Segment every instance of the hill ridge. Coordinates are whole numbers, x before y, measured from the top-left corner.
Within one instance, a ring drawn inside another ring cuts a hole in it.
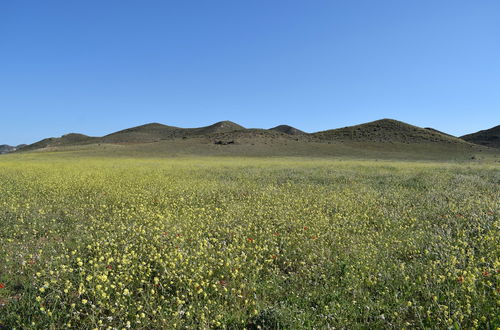
[[[462,139],[471,143],[496,148],[500,148],[500,124],[491,128],[468,134],[460,137]]]
[[[153,122],[124,129],[99,137],[93,137],[77,133],[69,133],[57,138],[49,138],[38,141],[19,150],[24,151],[41,149],[94,144],[138,144],[189,139],[199,144],[220,144],[224,145],[239,144],[263,145],[277,142],[286,144],[299,142],[305,145],[309,143],[354,143],[366,145],[394,143],[399,144],[425,144],[460,145],[464,148],[470,148],[473,144],[458,138],[431,128],[423,128],[390,118],[384,118],[371,122],[312,133],[307,133],[288,125],[279,125],[269,129],[250,129],[228,120],[219,121],[207,126],[191,128],[184,128]]]

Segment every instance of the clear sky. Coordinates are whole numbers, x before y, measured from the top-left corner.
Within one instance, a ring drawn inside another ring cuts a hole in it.
[[[234,0],[161,0],[120,0],[44,1],[0,0],[0,144],[30,143],[43,138],[72,132],[99,135],[150,122],[186,127],[204,126],[222,120],[231,120],[247,127],[269,128],[279,124],[288,124],[309,132],[341,127],[384,118],[393,118],[419,126],[429,126],[458,136],[500,124],[500,1],[496,0]]]

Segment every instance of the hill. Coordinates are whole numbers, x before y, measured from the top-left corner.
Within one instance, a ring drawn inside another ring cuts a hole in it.
[[[13,152],[25,146],[25,144],[23,144],[15,146],[12,146],[5,144],[1,145],[0,146],[0,154],[4,154],[8,153]]]
[[[208,136],[213,134],[245,130],[245,128],[235,123],[228,121],[222,121],[205,127],[193,128],[182,128],[173,126],[169,126],[158,123],[151,123],[122,130],[100,137],[92,137],[81,134],[71,133],[58,138],[53,137],[45,139],[23,147],[21,151],[26,151],[47,148],[92,144],[106,143],[119,144],[132,144],[157,142],[163,140],[201,136]]]
[[[5,145],[0,145],[0,154],[8,153],[16,150],[16,148],[12,146],[4,144]]]
[[[68,134],[58,138],[48,138],[22,148],[21,151],[64,151],[96,155],[145,156],[209,155],[240,156],[279,156],[336,157],[395,159],[438,159],[442,160],[457,159],[482,159],[491,154],[495,159],[498,153],[495,149],[485,148],[429,128],[421,128],[391,119],[384,119],[359,125],[309,134],[287,125],[282,125],[269,129],[249,129],[229,121],[223,121],[207,126],[195,128],[183,128],[154,123],[129,128],[100,137],[92,137],[81,134]]]
[[[279,125],[275,127],[274,127],[268,130],[276,131],[291,135],[301,135],[308,134],[298,129],[288,125]]]
[[[468,142],[489,147],[496,148],[500,148],[500,125],[491,128],[486,130],[482,130],[478,132],[462,136],[460,138]]]
[[[95,142],[97,140],[95,137],[91,137],[83,134],[74,133],[70,133],[57,138],[53,137],[44,139],[29,145],[25,145],[18,150],[23,151],[27,151],[45,148],[53,147],[57,147],[88,144]]]
[[[99,142],[104,143],[142,143],[159,141],[160,140],[173,138],[179,136],[182,128],[155,123],[150,123],[144,125],[133,127],[109,134],[99,139]]]
[[[230,132],[240,130],[244,130],[245,128],[235,123],[228,121],[222,121],[208,126],[195,128],[182,128],[173,126],[169,126],[157,123],[152,123],[131,128],[116,132],[105,136],[99,139],[99,143],[142,143],[157,142],[161,140],[165,140],[179,138],[184,138],[198,136],[207,136],[211,134]]]
[[[407,144],[418,143],[465,144],[464,141],[449,135],[430,129],[425,129],[392,119],[383,119],[363,124],[314,133],[313,136],[321,140],[338,141],[352,141],[368,143],[403,143]]]

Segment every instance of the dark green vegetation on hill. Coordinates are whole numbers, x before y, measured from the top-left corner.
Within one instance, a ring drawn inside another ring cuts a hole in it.
[[[416,329],[494,329],[499,323],[498,306],[500,282],[499,227],[500,174],[498,164],[360,161],[290,158],[183,157],[173,158],[81,157],[69,152],[9,154],[0,158],[0,328],[17,329],[105,328],[162,329],[250,328],[285,329]]]
[[[473,143],[483,145],[489,147],[496,148],[500,148],[500,125],[499,125],[492,128],[474,133],[462,136],[461,139]]]

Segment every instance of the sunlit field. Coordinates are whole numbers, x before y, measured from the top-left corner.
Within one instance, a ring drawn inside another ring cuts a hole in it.
[[[499,325],[500,295],[500,169],[499,165],[328,160],[236,158],[131,159],[123,158],[75,158],[46,154],[0,157],[0,327],[29,329],[70,328],[118,329],[187,328],[424,328],[495,328]]]

